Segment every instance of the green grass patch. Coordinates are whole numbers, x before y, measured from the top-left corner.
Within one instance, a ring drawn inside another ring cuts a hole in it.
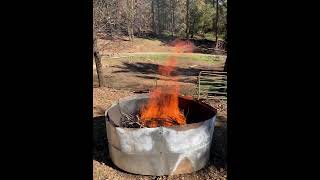
[[[215,37],[214,33],[206,33],[204,36],[206,37],[204,38],[210,40],[215,41]],[[218,35],[218,39],[220,40],[224,40],[224,36],[222,35]]]
[[[200,40],[205,39],[212,41],[215,41],[215,34],[213,33],[207,33],[203,35],[198,34],[194,35],[194,39]],[[219,35],[218,38],[220,40],[224,40],[224,36],[223,35]]]
[[[193,55],[182,55],[184,54],[176,56],[177,60],[182,62],[187,60],[188,61],[201,61],[214,64],[214,63],[221,62],[221,61],[218,57],[202,55],[197,55],[199,54]],[[160,61],[165,61],[171,56],[167,54],[154,54],[152,55],[136,55],[128,57],[126,59],[134,61],[135,60],[147,60]]]
[[[164,33],[163,31],[161,35],[164,37],[172,37],[172,32],[166,31],[164,31]]]

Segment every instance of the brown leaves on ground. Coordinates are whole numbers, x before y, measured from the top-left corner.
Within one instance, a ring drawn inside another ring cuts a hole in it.
[[[171,176],[149,176],[137,175],[131,174],[117,170],[109,166],[107,166],[102,163],[96,162],[98,161],[93,161],[93,179],[96,180],[226,180],[227,178],[227,172],[223,169],[219,170],[212,165],[211,165],[196,172],[188,174],[175,175]]]
[[[113,88],[93,88],[93,117],[104,115],[106,109],[110,107],[112,104],[114,102],[121,98],[134,94],[128,91],[112,89]]]
[[[219,99],[213,99],[211,100],[206,100],[205,102],[216,109],[217,109],[218,113],[217,116],[221,118],[219,119],[226,120],[227,118],[227,102]]]

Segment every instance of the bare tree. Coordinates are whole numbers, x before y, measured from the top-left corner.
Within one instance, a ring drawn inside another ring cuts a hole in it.
[[[190,27],[189,22],[189,4],[190,4],[189,0],[187,0],[186,3],[186,38],[189,39],[189,27],[190,29],[189,25]]]
[[[216,43],[215,47],[217,50],[218,46],[218,29],[219,15],[219,4],[218,0],[216,0],[216,19],[215,23],[216,21],[215,25],[216,23],[215,32],[215,43]]]
[[[152,0],[151,4],[152,14],[152,28],[154,33],[156,33],[156,27],[155,21],[155,17],[154,13],[155,15],[154,8],[154,0]]]
[[[158,26],[157,30],[158,28],[157,34],[160,34],[161,32],[161,25],[160,27],[161,23],[160,18],[161,20],[160,15],[160,4],[159,0],[157,0],[157,28]]]
[[[130,41],[133,41],[134,37],[134,17],[135,11],[134,13],[135,1],[133,0],[127,0],[126,3],[126,7],[127,23],[127,30]]]
[[[184,36],[189,39],[192,34],[205,33],[212,31],[218,40],[219,35],[225,35],[227,0],[147,0],[93,0],[93,5],[94,25],[97,31],[102,32],[108,37],[115,37],[124,35],[128,35],[130,40],[133,40],[135,35],[139,36],[146,35],[152,32],[156,34],[160,34],[163,32],[169,32],[171,35]],[[213,10],[216,10],[216,13],[212,14]],[[210,21],[208,21],[208,17],[210,17]]]
[[[176,4],[176,0],[171,0],[171,30],[172,36],[174,36],[175,26],[175,18]]]
[[[135,33],[138,32],[138,34],[140,37],[146,35],[147,35],[151,32],[149,31],[155,32],[155,26],[154,8],[152,11],[152,3],[154,3],[153,0],[140,0],[135,2],[135,7],[134,26],[134,30],[136,30]]]
[[[95,61],[97,73],[99,84],[100,87],[104,87],[105,85],[104,76],[102,68],[101,57],[97,48],[97,39],[95,30],[94,29],[93,38],[93,56]]]

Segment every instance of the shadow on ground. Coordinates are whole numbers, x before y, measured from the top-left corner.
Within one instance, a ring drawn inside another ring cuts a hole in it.
[[[107,141],[106,130],[105,117],[103,116],[93,117],[93,160],[103,163],[106,165],[122,172],[124,172],[124,171],[115,166],[111,160],[109,156]],[[222,168],[226,167],[226,154],[227,128],[226,124],[224,125],[220,125],[215,127],[214,136],[211,150],[212,150],[209,164],[213,164],[218,168]]]
[[[167,67],[160,65],[152,63],[147,63],[139,62],[135,63],[123,62],[122,65],[111,66],[114,68],[117,68],[118,70],[113,71],[113,74],[122,73],[137,73],[134,76],[138,78],[148,79],[151,80],[155,80],[160,77],[159,70],[159,69],[164,68],[171,68],[175,69],[171,74],[171,76],[176,77],[174,76],[178,76],[180,77],[176,80],[179,82],[190,83],[195,83],[197,82],[197,78],[195,78],[199,75],[200,71],[212,70],[212,68],[210,67],[198,67],[200,68],[188,67],[185,68],[181,67]],[[162,76],[160,80],[168,81],[172,80],[170,78],[166,78]],[[217,71],[221,71],[223,69],[218,67],[214,69]]]
[[[95,160],[106,165],[122,172],[125,172],[122,170],[114,165],[110,158],[108,148],[107,142],[106,127],[105,120],[105,116],[98,116],[93,118],[93,160]]]
[[[123,62],[122,65],[111,66],[111,67],[120,69],[112,72],[115,74],[118,73],[129,73],[129,72],[133,73],[137,73],[144,74],[144,75],[153,74],[158,75],[159,73],[159,68],[171,68],[175,70],[170,74],[173,76],[199,76],[197,75],[201,72],[200,71],[212,70],[212,67],[201,67],[197,68],[191,67],[182,68],[184,67],[179,67],[165,66],[157,64],[152,63],[136,62],[135,63]],[[215,70],[218,71],[222,71],[222,68],[216,67]]]
[[[179,76],[177,75],[184,76],[196,76],[198,75],[200,71],[208,70],[211,68],[209,67],[203,67],[199,68],[187,67],[188,68],[179,67],[165,66],[157,64],[151,63],[136,62],[134,63],[123,62],[122,65],[113,66],[111,67],[118,68],[121,70],[113,71],[113,73],[124,73],[129,72],[145,74],[158,74],[159,67],[160,68],[164,69],[165,68],[170,68],[175,69],[172,73],[171,75],[174,76]]]

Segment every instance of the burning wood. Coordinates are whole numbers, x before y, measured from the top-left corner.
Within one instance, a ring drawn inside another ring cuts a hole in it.
[[[143,128],[144,126],[144,125],[140,123],[140,120],[138,115],[134,116],[128,114],[122,113],[121,120],[121,125],[122,127],[133,128]]]
[[[170,118],[166,119],[162,119],[158,118],[159,119],[148,119],[142,122],[145,123],[144,126],[148,127],[152,127],[167,126],[165,127],[169,126],[178,125],[180,124],[174,119]]]

